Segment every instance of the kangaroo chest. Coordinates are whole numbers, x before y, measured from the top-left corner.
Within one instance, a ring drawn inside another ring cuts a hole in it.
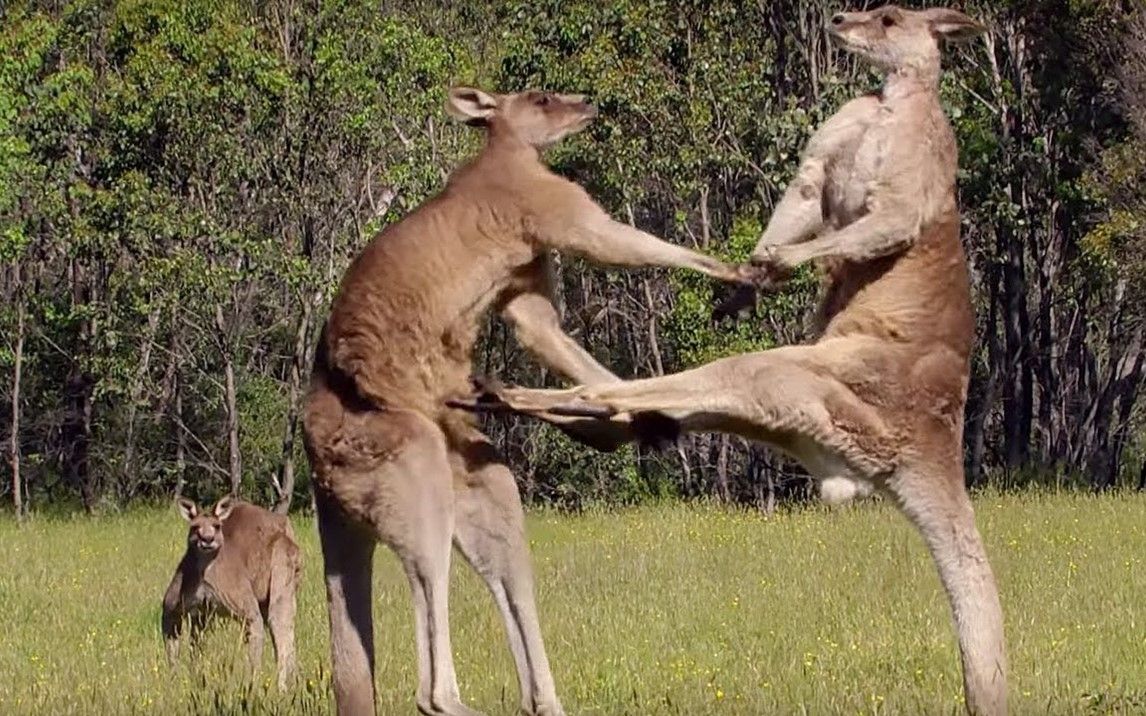
[[[217,593],[205,579],[201,578],[183,586],[180,596],[183,608],[187,613],[210,612],[216,610],[220,605]]]
[[[877,109],[872,121],[851,141],[844,144],[832,159],[827,169],[825,212],[829,223],[833,228],[838,229],[851,223],[869,212],[868,199],[875,189],[885,168],[885,160],[890,142],[894,139],[894,116],[889,108],[882,106]]]
[[[184,610],[189,614],[198,614],[211,615],[219,613],[227,613],[234,610],[225,597],[215,586],[213,577],[216,565],[212,564],[207,567],[201,575],[196,579],[185,580],[180,596]]]
[[[483,322],[490,310],[516,294],[534,287],[543,280],[543,265],[534,259],[526,263],[522,263],[522,255],[533,259],[531,254],[516,251],[505,257],[505,263],[511,267],[498,266],[499,271],[486,280],[484,289],[476,292],[471,302],[464,306],[442,334],[442,347],[447,366],[438,366],[438,384],[448,392],[464,389],[468,385],[471,371],[472,352]]]

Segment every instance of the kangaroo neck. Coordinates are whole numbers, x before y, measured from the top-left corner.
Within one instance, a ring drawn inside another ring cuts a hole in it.
[[[881,99],[885,102],[894,102],[921,93],[928,93],[937,94],[939,81],[939,69],[928,66],[903,68],[893,70],[886,75],[881,92]]]
[[[495,117],[488,123],[485,153],[491,153],[508,154],[538,162],[540,161],[540,151],[524,140],[500,117]]]

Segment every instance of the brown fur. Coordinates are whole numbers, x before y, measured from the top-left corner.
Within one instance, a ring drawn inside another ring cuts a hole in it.
[[[888,73],[882,93],[852,99],[812,137],[797,174],[776,209],[754,253],[756,262],[772,276],[786,276],[800,263],[814,259],[828,264],[828,290],[818,313],[823,334],[813,343],[727,358],[676,375],[561,391],[503,389],[501,404],[534,415],[624,416],[635,411],[660,411],[678,420],[683,430],[719,430],[763,441],[797,458],[820,483],[823,497],[833,501],[879,489],[891,495],[921,532],[935,560],[952,606],[962,655],[967,706],[972,713],[994,716],[1006,713],[1006,658],[998,593],[964,485],[962,462],[962,427],[974,326],[966,263],[959,237],[955,138],[938,102],[939,37],[966,40],[984,29],[961,13],[939,9],[913,12],[890,6],[869,12],[836,15],[828,29],[834,41]]]
[[[304,414],[306,444],[313,472],[330,603],[334,688],[340,713],[373,713],[373,650],[370,605],[370,557],[376,539],[396,550],[412,587],[419,668],[418,709],[427,714],[469,714],[459,698],[449,639],[447,590],[451,540],[487,582],[505,622],[519,677],[524,713],[561,714],[538,624],[520,502],[512,473],[466,414],[445,408],[445,399],[468,392],[473,347],[482,319],[493,308],[512,324],[521,343],[555,371],[586,385],[618,380],[561,331],[553,301],[549,249],[579,254],[601,263],[626,266],[661,265],[696,269],[719,279],[747,282],[756,271],[728,266],[610,219],[581,188],[547,170],[539,150],[584,127],[597,113],[579,97],[538,92],[498,96],[467,88],[452,89],[448,108],[455,117],[487,130],[487,144],[480,154],[453,174],[443,191],[375,238],[347,269],[319,343]],[[630,426],[548,416],[566,429],[606,449],[632,437]]]
[[[179,500],[180,511],[189,522],[188,546],[165,593],[162,604],[162,628],[169,660],[175,661],[184,621],[191,620],[193,639],[212,615],[225,614],[242,621],[245,625],[251,668],[256,670],[261,659],[265,624],[270,630],[275,649],[279,688],[284,688],[295,671],[294,620],[300,565],[300,554],[289,519],[252,504],[228,498],[223,499],[208,512],[203,512],[192,502],[183,498]]]

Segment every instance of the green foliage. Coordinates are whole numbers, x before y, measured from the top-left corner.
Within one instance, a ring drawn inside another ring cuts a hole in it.
[[[830,49],[822,34],[826,6],[805,2],[559,1],[447,4],[418,0],[243,4],[227,0],[82,0],[70,3],[18,3],[0,8],[0,333],[14,335],[18,306],[26,306],[20,447],[34,499],[84,492],[167,494],[178,474],[192,487],[213,487],[227,458],[225,364],[238,374],[239,432],[249,488],[266,495],[266,475],[279,461],[291,401],[299,398],[326,306],[347,263],[370,237],[436,192],[450,169],[479,144],[480,133],[447,120],[441,106],[450,83],[478,83],[503,92],[531,86],[588,93],[602,114],[584,133],[556,147],[546,159],[588,189],[611,214],[659,236],[734,261],[748,256],[814,129],[847,98],[875,87],[875,75]],[[971,396],[984,398],[985,461],[1000,464],[993,444],[1011,421],[999,407],[1029,404],[1047,424],[1029,432],[1050,463],[1115,454],[1136,442],[1125,433],[1078,423],[1111,382],[1109,361],[1141,315],[1143,280],[1142,144],[1127,71],[1109,72],[1109,57],[1133,58],[1135,49],[1108,32],[1128,15],[1123,3],[970,3],[967,9],[993,27],[992,40],[950,49],[940,96],[959,136],[965,243],[975,278],[981,338]],[[712,324],[712,282],[683,272],[607,272],[575,262],[564,264],[561,279],[567,329],[610,369],[625,377],[675,371],[735,353],[801,340],[817,277],[804,269],[783,292],[761,297],[754,319]],[[570,505],[609,499],[631,502],[713,484],[714,438],[696,437],[688,456],[695,481],[665,456],[595,455],[553,432],[492,425],[537,500]],[[537,370],[497,332],[482,348],[484,365],[511,382],[536,383]],[[767,455],[736,448],[718,470],[750,495]],[[1029,335],[989,340],[1025,310]],[[0,341],[0,365],[8,375],[14,365],[15,341]],[[1030,401],[1011,394],[1025,380],[1035,384]],[[1133,409],[1138,387],[1117,386]]]
[[[738,3],[655,2],[657,3],[510,3],[506,12],[514,30],[507,38],[500,84],[504,87],[544,86],[590,91],[602,114],[586,134],[593,142],[568,142],[554,154],[557,165],[576,172],[615,211],[629,204],[666,202],[695,206],[696,194],[714,181],[725,181],[738,196],[753,196],[751,183],[765,181],[771,191],[787,179],[802,145],[822,115],[791,100],[779,98],[770,79],[775,48],[753,24],[736,22],[743,9]]]
[[[573,508],[581,509],[596,504],[631,505],[678,495],[678,488],[667,476],[648,463],[638,464],[634,447],[626,446],[612,453],[602,454],[575,443],[555,428],[545,426],[536,429],[536,433],[531,439],[530,452],[536,456],[531,467],[533,478],[525,483],[526,496],[537,503],[566,509]]]
[[[287,410],[286,400],[277,381],[264,376],[242,376],[238,400],[241,431],[240,435],[244,474],[243,494],[265,505],[271,504],[274,497],[269,488],[271,481],[270,477],[278,470],[281,458],[282,420]]]
[[[1146,184],[1146,136],[1129,138],[1103,151],[1100,164],[1083,178],[1083,187],[1102,208],[1103,220],[1093,226],[1080,241],[1084,259],[1109,273],[1128,280],[1134,302],[1146,299],[1146,264],[1143,259],[1143,252],[1146,247],[1146,201],[1143,197],[1142,187]]]
[[[674,273],[670,280],[673,299],[671,312],[665,318],[664,333],[674,347],[683,366],[692,367],[723,357],[766,349],[775,346],[775,338],[756,320],[728,321],[718,324],[711,319],[712,309],[722,298],[714,294],[712,282],[700,276],[681,272]],[[803,267],[797,277],[779,294],[759,297],[758,313],[770,316],[773,321],[795,320],[802,305],[801,296],[806,299],[815,282],[813,271]],[[716,255],[729,262],[746,262],[764,229],[756,219],[735,218],[726,244]]]
[[[440,167],[452,164],[463,143],[424,124],[438,113],[450,77],[469,72],[469,57],[396,15],[382,15],[369,3],[332,1],[311,9],[280,7],[260,18],[236,2],[126,0],[115,3],[77,2],[55,11],[5,10],[0,45],[0,257],[27,262],[26,276],[39,287],[30,304],[31,319],[45,342],[31,344],[25,393],[48,405],[76,399],[92,402],[92,431],[113,474],[134,469],[120,460],[130,423],[121,412],[129,402],[142,413],[137,432],[164,433],[177,381],[183,383],[191,465],[226,464],[219,378],[224,359],[245,368],[240,386],[240,417],[245,463],[263,476],[276,459],[288,405],[280,356],[292,359],[302,304],[309,304],[308,350],[342,268],[371,230],[419,202],[441,183]],[[362,204],[362,196],[389,192],[399,198],[379,209]],[[68,396],[63,377],[84,375],[84,394]],[[65,462],[75,445],[50,446]],[[269,353],[268,337],[281,352]]]

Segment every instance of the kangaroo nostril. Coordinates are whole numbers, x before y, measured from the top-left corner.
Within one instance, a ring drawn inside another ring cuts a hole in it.
[[[843,23],[845,19],[844,14],[840,13],[835,15],[831,18],[831,23],[834,25],[839,25]]]

